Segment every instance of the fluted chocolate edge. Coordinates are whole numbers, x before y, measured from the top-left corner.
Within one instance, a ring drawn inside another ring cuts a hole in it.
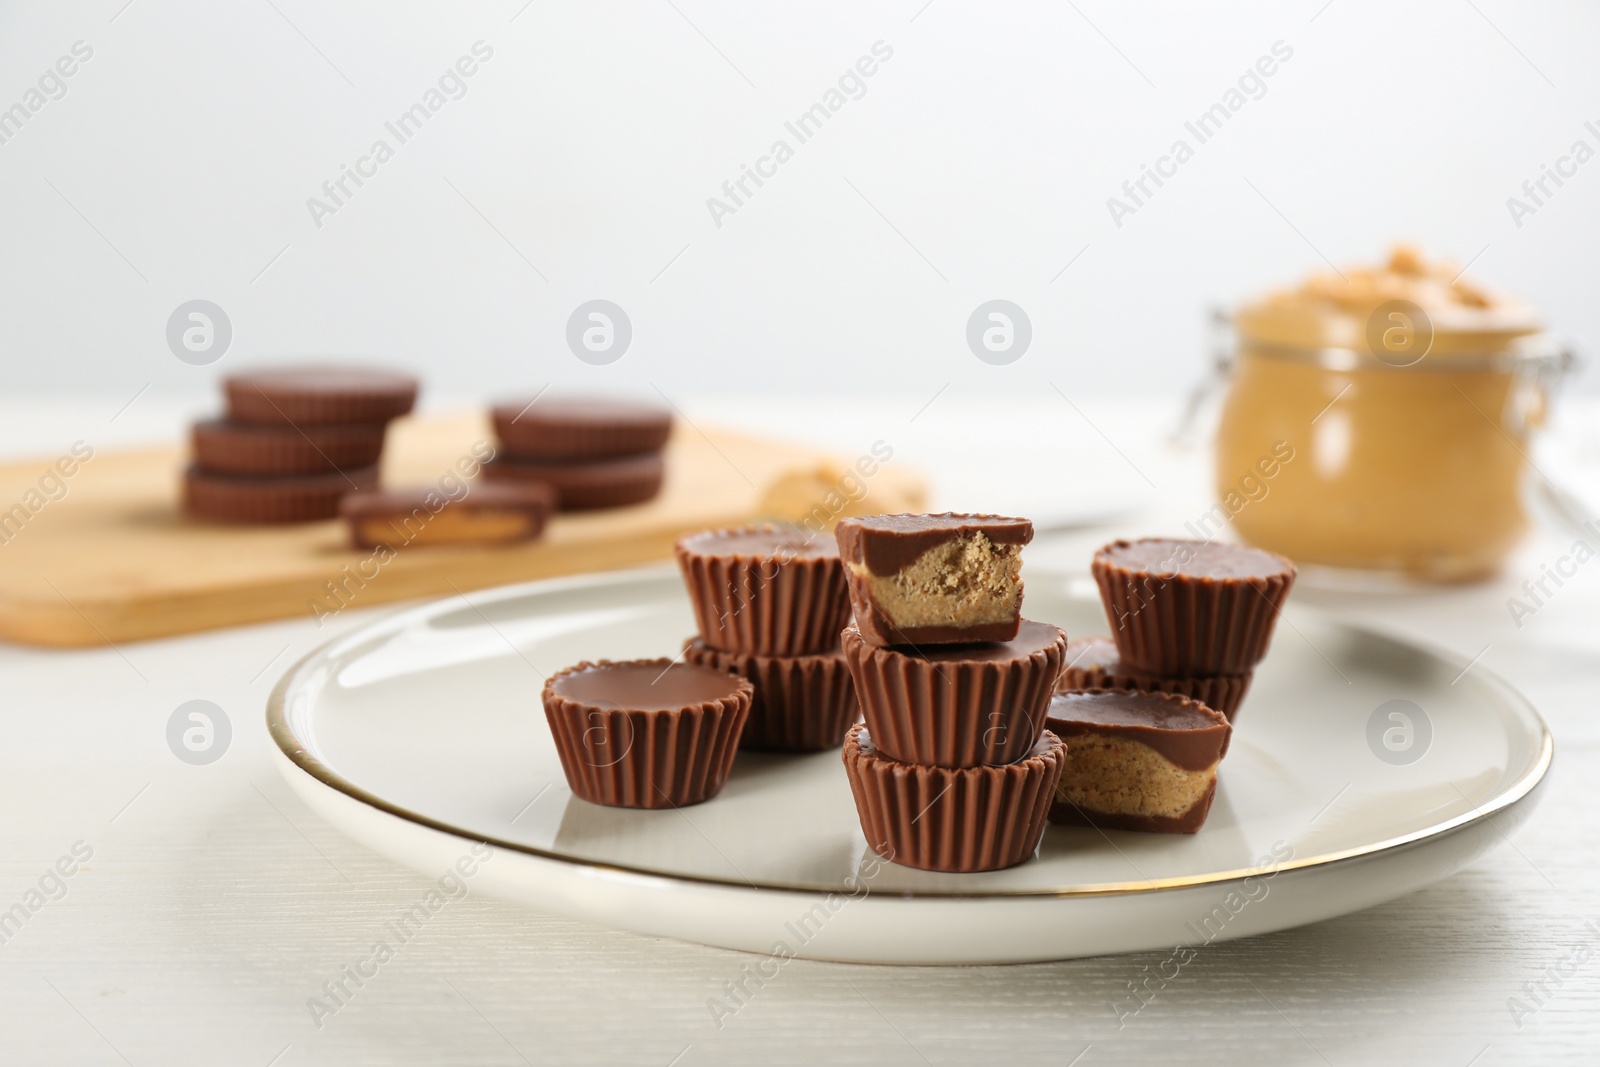
[[[524,409],[511,405],[498,405],[490,410],[494,431],[506,455],[538,461],[577,461],[620,457],[662,450],[672,431],[672,412],[663,410],[657,419],[620,419],[590,423],[576,420],[556,426],[534,421],[520,421],[519,416]]]
[[[841,653],[836,649],[829,652],[797,657],[776,657],[719,651],[695,637],[685,644],[684,659],[689,663],[735,673],[753,683],[754,697],[740,742],[741,749],[780,752],[810,752],[837,748],[860,713],[853,678]]]
[[[876,747],[892,758],[910,763],[956,768],[1012,763],[1026,756],[1045,727],[1049,703],[1063,665],[1067,636],[1058,628],[1055,643],[1009,661],[931,661],[906,651],[869,644],[852,625],[842,634],[841,647],[855,681],[856,693]]]
[[[549,676],[541,699],[564,773],[572,792],[583,800],[602,805],[635,808],[683,807],[715,797],[725,784],[738,749],[738,741],[750,708],[754,687],[745,679],[736,677],[732,695],[663,712],[598,707],[555,694],[553,687],[561,677],[578,671],[611,665],[613,660],[584,661]],[[665,672],[674,661],[665,659],[632,661],[657,665]]]
[[[661,452],[567,463],[519,460],[507,455],[498,455],[482,464],[482,476],[489,482],[515,483],[538,482],[551,486],[557,493],[559,510],[566,512],[604,509],[644,503],[659,495],[665,481],[665,463]]]
[[[1061,693],[1097,689],[1126,689],[1160,692],[1187,697],[1223,714],[1231,724],[1248,692],[1253,678],[1253,670],[1237,675],[1166,677],[1136,671],[1110,670],[1100,667],[1075,667],[1070,665],[1064,668],[1056,685],[1056,692]]]
[[[1097,554],[1091,565],[1121,661],[1134,669],[1164,676],[1209,676],[1242,674],[1253,669],[1267,654],[1278,616],[1295,581],[1296,573],[1291,562],[1286,572],[1274,575],[1227,578],[1198,577],[1180,574],[1162,575],[1126,568]]]
[[[293,523],[337,518],[341,498],[352,490],[374,487],[378,480],[377,467],[355,468],[332,474],[294,475],[279,479],[230,475],[216,475],[191,466],[184,473],[182,492],[182,509],[191,516],[222,522],[256,524]]]
[[[352,423],[384,423],[412,412],[419,387],[414,383],[408,389],[394,388],[321,394],[309,391],[277,395],[275,399],[259,391],[248,381],[224,380],[223,387],[229,417],[238,421],[269,425],[298,425]]]
[[[699,553],[679,541],[674,550],[693,605],[700,637],[708,646],[722,651],[789,657],[822,653],[837,647],[840,633],[851,618],[843,566],[836,556],[789,555],[785,557],[737,553]],[[771,525],[714,531],[731,535],[776,530]]]
[[[249,476],[280,475],[312,475],[377,465],[381,456],[385,435],[385,424],[309,426],[302,433],[289,426],[276,427],[250,423],[232,426],[218,419],[194,423],[191,432],[191,447],[196,466],[209,473]]]
[[[903,763],[884,756],[872,742],[869,727],[857,724],[846,737],[842,755],[867,844],[881,856],[903,865],[927,870],[962,873],[996,870],[1017,865],[1031,857],[1040,842],[1066,759],[1066,745],[1052,733],[1043,733],[1028,758],[1003,766],[944,768]]]

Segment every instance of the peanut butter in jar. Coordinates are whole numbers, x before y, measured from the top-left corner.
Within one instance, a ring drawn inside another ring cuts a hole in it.
[[[1216,481],[1223,500],[1268,457],[1277,462],[1267,492],[1231,515],[1239,537],[1305,564],[1438,581],[1467,581],[1492,575],[1526,531],[1521,497],[1529,435],[1542,420],[1547,387],[1565,360],[1551,349],[1538,316],[1526,303],[1464,281],[1453,264],[1429,261],[1412,248],[1400,246],[1382,266],[1315,275],[1296,288],[1271,293],[1237,311],[1232,375],[1216,444]]]

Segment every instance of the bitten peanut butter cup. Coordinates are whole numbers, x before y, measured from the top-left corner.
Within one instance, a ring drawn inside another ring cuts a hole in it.
[[[531,483],[497,485],[485,484],[472,486],[466,495],[452,500],[435,487],[391,490],[364,490],[348,494],[340,501],[340,512],[350,529],[353,546],[363,548],[458,544],[506,544],[538,538],[556,507],[556,493],[546,485]]]
[[[193,424],[191,436],[195,464],[209,473],[257,476],[334,473],[341,470],[371,467],[378,463],[384,443],[386,424],[370,423],[293,426],[235,422],[227,420],[208,420]]]
[[[1063,670],[1055,689],[1060,693],[1096,689],[1130,689],[1149,692],[1166,692],[1191,698],[1221,713],[1232,723],[1249,689],[1253,676],[1251,670],[1239,675],[1167,677],[1133,669],[1122,663],[1114,642],[1108,637],[1092,637],[1072,640],[1067,645]]]
[[[926,645],[1009,640],[1019,632],[1022,588],[1020,551],[1033,537],[1032,523],[1025,519],[951,513],[915,515],[882,515],[842,519],[836,526],[836,537],[848,580],[851,603],[862,638],[872,645]]]
[[[671,434],[672,416],[670,409],[653,404],[618,399],[587,397],[543,397],[528,401],[502,403],[491,408],[492,421],[504,454],[516,458],[537,461],[569,462],[617,457],[661,450]]]
[[[839,650],[795,657],[779,657],[716,650],[695,637],[685,644],[684,661],[736,674],[750,681],[754,689],[751,709],[739,744],[742,749],[779,752],[807,752],[838,748],[849,727],[858,719],[859,709],[850,672]]]
[[[1114,542],[1098,550],[1091,564],[1120,657],[1131,668],[1164,676],[1240,675],[1251,670],[1265,657],[1278,616],[1298,574],[1293,563],[1284,557],[1254,548],[1209,542],[1159,539]]]
[[[585,511],[627,506],[646,502],[659,495],[666,473],[661,453],[648,454],[588,462],[559,463],[522,460],[497,455],[482,466],[483,477],[490,482],[539,482],[550,486],[557,492],[560,511]]]
[[[1040,843],[1067,753],[1066,746],[1051,732],[1041,734],[1021,761],[999,766],[948,768],[913,765],[888,758],[874,743],[868,725],[855,725],[844,742],[843,757],[866,843],[878,854],[898,864],[927,870],[960,873],[996,870],[1017,865],[1031,857]]]
[[[1063,662],[1067,638],[1057,626],[1024,620],[1016,637],[1007,642],[901,650],[868,644],[854,625],[844,629],[840,645],[852,674],[863,714],[877,748],[893,759],[916,764],[954,768],[1011,763],[1028,755],[1044,726],[1045,715]]]
[[[1101,828],[1168,833],[1194,833],[1203,825],[1215,795],[1217,768],[1228,747],[1232,729],[1220,713],[1184,696],[1123,690],[1098,690],[1059,695],[1051,701],[1048,729],[1067,743],[1067,760],[1049,816],[1052,822]]]
[[[699,803],[717,794],[727,780],[754,694],[750,682],[729,672],[665,659],[583,662],[552,675],[541,693],[545,712],[569,787],[581,799],[601,805],[636,808],[679,807]]]
[[[183,484],[183,509],[192,516],[225,523],[258,524],[292,523],[337,518],[341,498],[353,491],[377,485],[377,467],[346,470],[340,473],[267,478],[211,474],[192,465],[185,473]]]
[[[837,649],[840,632],[850,619],[850,607],[836,546],[831,539],[794,526],[766,525],[688,534],[677,542],[675,553],[695,611],[700,636],[708,646],[719,650],[773,656],[809,655]]]
[[[404,374],[362,365],[312,364],[243,372],[227,377],[223,383],[230,420],[241,422],[299,426],[336,423],[383,423],[412,411],[418,390],[417,378]]]

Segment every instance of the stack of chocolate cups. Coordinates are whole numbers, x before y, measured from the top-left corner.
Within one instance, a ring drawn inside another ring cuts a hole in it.
[[[1280,555],[1255,548],[1210,542],[1149,538],[1109,543],[1096,553],[1091,566],[1113,634],[1114,651],[1103,638],[1073,643],[1059,684],[1062,691],[1107,688],[1163,692],[1188,697],[1222,713],[1232,723],[1249,688],[1255,667],[1267,654],[1278,616],[1298,575],[1293,563]]]
[[[225,379],[226,418],[199,422],[192,429],[193,464],[185,471],[183,490],[184,509],[192,515],[217,521],[247,523],[286,523],[336,518],[342,497],[353,491],[375,487],[388,422],[411,411],[419,388],[415,377],[372,368],[313,365],[237,374]]]
[[[851,615],[844,577],[834,541],[797,527],[764,525],[691,534],[677,542],[676,556],[695,611],[698,634],[684,645],[684,661],[747,678],[755,690],[740,742],[741,749],[802,753],[837,748],[859,713],[852,680],[840,650],[840,633]]]
[[[595,510],[643,503],[660,494],[665,474],[663,451],[672,431],[672,411],[652,404],[601,398],[541,398],[495,405],[490,412],[500,448],[497,456],[484,465],[483,474],[488,481],[545,483],[556,492],[561,511]]]
[[[842,520],[836,531],[856,620],[841,639],[865,719],[846,739],[843,756],[864,834],[872,850],[899,864],[936,871],[969,872],[1007,868],[1030,858],[1040,842],[1065,759],[1065,745],[1045,728],[1048,707],[1064,658],[1067,637],[1058,627],[1021,619],[1020,550],[1033,536],[1029,521],[976,514],[878,516]]]

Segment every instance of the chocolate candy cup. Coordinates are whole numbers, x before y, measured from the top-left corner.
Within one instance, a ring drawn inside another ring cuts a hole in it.
[[[483,464],[483,477],[490,482],[540,482],[550,486],[557,492],[560,511],[578,511],[611,508],[644,503],[659,494],[664,480],[664,461],[660,452],[585,463],[539,463],[499,456]]]
[[[1054,734],[1043,732],[1022,760],[1006,765],[955,769],[908,764],[887,758],[874,744],[868,725],[856,725],[846,737],[842,755],[867,844],[881,856],[903,865],[927,870],[962,873],[996,870],[1017,865],[1032,856],[1042,838],[1048,811],[1066,759],[1066,746]]]
[[[754,693],[750,682],[733,674],[665,659],[583,662],[548,677],[541,697],[569,788],[581,799],[603,805],[635,808],[681,807],[701,802],[719,793],[730,772]]]
[[[835,533],[847,577],[856,623],[864,640],[876,646],[949,644],[1009,640],[1016,636],[1021,619],[1022,583],[1019,576],[1021,549],[1032,539],[1033,527],[1029,520],[988,515],[944,513],[881,515],[841,519]]]
[[[860,716],[852,678],[840,650],[796,657],[778,657],[720,651],[695,638],[685,643],[684,662],[735,673],[753,683],[754,697],[738,747],[747,750],[783,752],[807,752],[838,748],[847,730]]]
[[[833,540],[794,526],[765,525],[690,534],[677,542],[675,553],[694,607],[700,636],[711,649],[771,656],[798,656],[827,652],[838,647],[840,633],[851,617],[843,572]]]
[[[1258,549],[1209,542],[1145,539],[1113,542],[1097,552],[1091,565],[1122,662],[1135,669],[1168,677],[1238,675],[1252,670],[1267,653],[1277,617],[1297,576],[1294,564],[1284,557]]]
[[[341,473],[270,478],[252,478],[211,474],[191,465],[185,472],[183,486],[183,509],[191,516],[230,523],[278,524],[337,518],[341,498],[352,491],[369,488],[377,484],[378,474],[376,467],[347,470]]]
[[[1253,679],[1253,672],[1231,675],[1169,678],[1133,669],[1122,664],[1114,642],[1108,636],[1074,639],[1067,646],[1065,657],[1066,662],[1055,689],[1059,693],[1097,689],[1131,689],[1149,692],[1162,692],[1189,697],[1221,713],[1232,723]]]
[[[260,476],[333,473],[341,470],[371,467],[378,463],[384,443],[386,425],[382,423],[333,424],[325,425],[309,424],[301,428],[219,420],[198,421],[192,428],[191,438],[196,466],[209,473]]]
[[[853,675],[864,718],[877,747],[892,759],[915,764],[955,768],[1007,764],[1026,757],[1039,736],[1064,656],[1067,636],[1056,626],[1023,620],[1017,638],[1005,643],[930,647],[914,653],[869,645],[853,625],[844,630],[840,645]]]
[[[662,450],[670,435],[672,423],[671,409],[652,404],[608,398],[551,397],[495,405],[490,413],[504,455],[539,462],[569,462],[625,456]]]
[[[1050,704],[1049,729],[1068,744],[1068,756],[1049,818],[1058,824],[1165,833],[1194,833],[1203,825],[1215,795],[1217,767],[1230,745],[1231,727],[1220,713],[1184,696],[1123,690],[1093,690],[1056,696]]]
[[[393,490],[366,490],[348,493],[340,502],[340,513],[350,528],[352,544],[359,549],[387,545],[394,549],[415,544],[504,544],[530,540],[540,535],[550,515],[556,510],[556,494],[546,485],[531,483],[471,486],[466,496],[451,500],[435,487]]]
[[[303,425],[341,423],[383,423],[412,411],[418,389],[417,379],[409,375],[361,365],[316,364],[242,372],[223,379],[229,418],[235,421],[279,425]]]

